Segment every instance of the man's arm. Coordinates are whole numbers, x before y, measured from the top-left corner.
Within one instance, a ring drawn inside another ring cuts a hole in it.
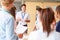
[[[11,18],[7,21],[6,26],[6,40],[16,40],[16,37],[14,33],[14,20],[15,19]]]
[[[28,23],[29,21],[30,23],[30,16],[28,15],[26,20],[24,21]]]
[[[17,19],[16,17],[16,22],[18,22],[22,20],[18,17]]]
[[[16,13],[15,17],[16,15],[16,22],[22,21],[21,20],[19,16],[19,13]]]
[[[26,23],[27,21],[27,23],[31,21],[29,20],[25,20]]]

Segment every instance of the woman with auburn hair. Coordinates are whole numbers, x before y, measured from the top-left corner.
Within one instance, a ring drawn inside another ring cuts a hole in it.
[[[55,20],[54,13],[52,9],[50,8],[47,8],[44,10],[43,11],[44,16],[43,14],[42,19],[43,31],[44,33],[46,31],[47,32],[47,36],[49,36],[50,33],[54,27],[53,28],[53,24],[56,22],[54,22]]]
[[[14,18],[15,20],[16,18],[15,19],[16,12],[16,7],[14,5],[10,10],[11,13],[10,13]]]
[[[54,13],[52,9],[50,8],[45,8],[47,9],[43,9],[42,12],[43,16],[42,14],[42,30],[38,30],[30,33],[28,40],[55,40],[55,31],[51,29],[54,29],[55,21]]]

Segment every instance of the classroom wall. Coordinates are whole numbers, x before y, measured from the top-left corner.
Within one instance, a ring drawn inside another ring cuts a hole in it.
[[[36,12],[36,6],[41,6],[39,7],[45,8],[50,6],[51,7],[55,10],[55,7],[60,4],[60,3],[54,2],[25,2],[25,3],[27,6],[27,11],[30,15],[30,20],[31,20],[29,24],[28,25],[28,34],[32,31],[33,31],[35,24]]]

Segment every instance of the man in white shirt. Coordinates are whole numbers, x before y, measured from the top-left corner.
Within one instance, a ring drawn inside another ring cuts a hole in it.
[[[31,22],[30,21],[29,13],[28,15],[26,12],[26,4],[22,4],[21,7],[21,11],[19,12],[17,12],[16,17],[16,21],[17,21],[19,25],[21,25],[25,27],[27,27],[27,23]],[[21,38],[23,37],[23,33],[18,34],[18,37]],[[25,31],[26,31],[26,30],[25,29]]]

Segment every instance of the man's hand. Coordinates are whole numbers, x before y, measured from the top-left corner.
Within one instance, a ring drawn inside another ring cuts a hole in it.
[[[18,34],[18,38],[23,38],[23,34]]]

